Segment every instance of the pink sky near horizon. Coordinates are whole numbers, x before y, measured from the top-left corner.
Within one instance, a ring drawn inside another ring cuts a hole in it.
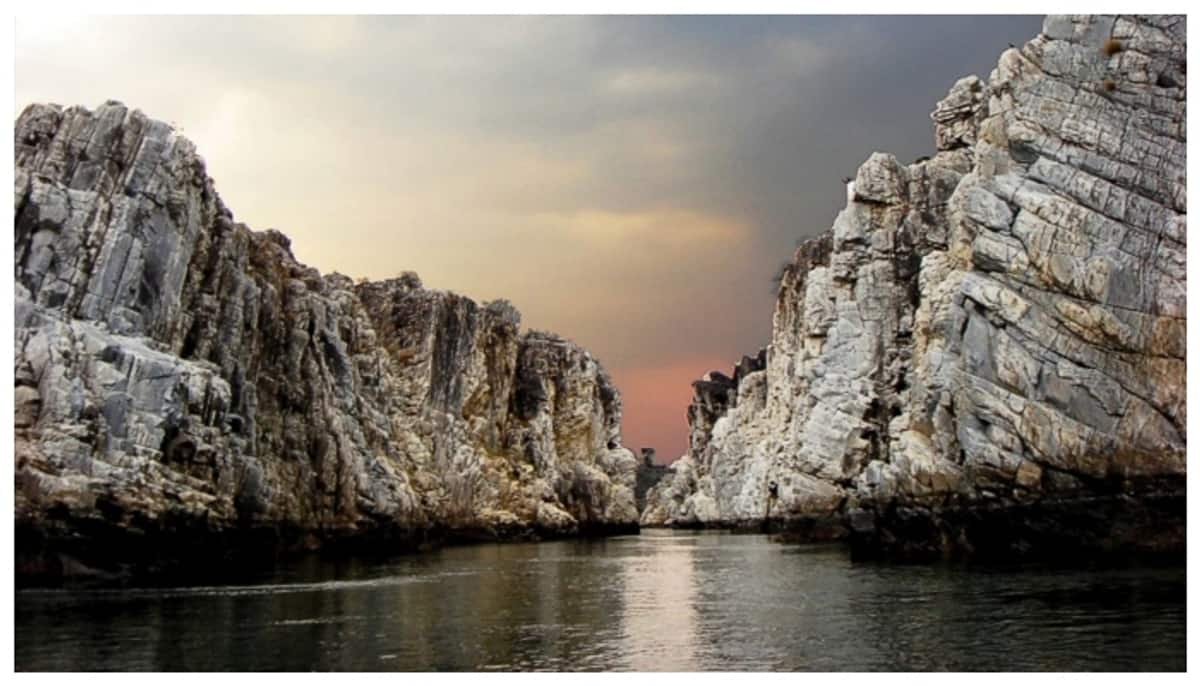
[[[656,448],[656,462],[668,464],[683,456],[687,447],[687,431],[686,412],[692,397],[691,383],[712,370],[731,371],[731,363],[721,358],[691,358],[670,364],[648,368],[617,369],[610,372],[623,396],[624,416],[622,425],[624,445],[640,456],[640,449],[644,447]]]

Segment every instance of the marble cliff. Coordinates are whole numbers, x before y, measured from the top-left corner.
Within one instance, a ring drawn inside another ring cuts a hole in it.
[[[479,304],[452,293],[424,289],[414,273],[376,283],[323,274],[294,260],[288,238],[275,230],[253,231],[236,221],[217,195],[193,144],[170,127],[113,101],[94,110],[32,104],[15,125],[15,465],[18,574],[51,576],[146,571],[197,561],[218,564],[227,553],[315,547],[325,543],[369,542],[374,551],[416,546],[447,537],[502,538],[636,530],[635,456],[620,444],[621,398],[601,365],[585,350],[555,334],[519,331],[519,313],[506,301]]]
[[[811,539],[847,537],[859,551],[910,556],[1103,550],[1178,550],[1183,546],[1186,463],[1186,25],[1183,17],[1047,17],[1040,36],[1003,54],[987,82],[970,76],[957,82],[932,113],[936,153],[905,166],[889,154],[873,154],[859,169],[830,231],[801,245],[782,275],[768,348],[738,365],[732,377],[714,371],[694,384],[689,452],[650,494],[642,525],[735,526],[767,524]]]

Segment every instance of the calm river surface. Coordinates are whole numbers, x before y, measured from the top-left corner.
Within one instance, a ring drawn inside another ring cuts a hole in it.
[[[306,560],[244,585],[156,589],[18,591],[15,606],[17,670],[554,670],[1181,670],[1185,668],[1185,570],[1182,566],[1073,569],[1038,567],[978,568],[851,563],[844,548],[777,544],[760,535],[655,531],[604,540],[465,546],[380,562]]]

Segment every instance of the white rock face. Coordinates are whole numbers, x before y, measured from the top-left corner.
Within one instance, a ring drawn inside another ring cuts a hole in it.
[[[418,543],[439,532],[495,537],[637,529],[633,489],[637,460],[620,442],[621,399],[604,369],[587,351],[553,334],[519,331],[519,313],[504,300],[481,305],[453,293],[425,290],[413,273],[382,283],[354,282],[297,264],[283,233],[250,231],[223,206],[192,144],[166,125],[111,101],[94,111],[43,105],[27,107],[16,123],[15,208],[16,479],[19,561],[50,575],[67,566],[139,564],[138,551],[157,547],[166,558],[211,541],[229,549],[227,537],[262,531],[271,544],[298,545],[376,535],[395,545]]]
[[[853,201],[838,215],[831,230],[799,248],[780,285],[765,369],[722,389],[715,411],[711,384],[697,381],[690,452],[650,496],[643,525],[733,524],[762,520],[772,480],[779,485],[771,516],[840,518],[900,506],[936,507],[986,502],[1023,505],[1061,494],[1139,493],[1144,483],[1182,485],[1186,471],[1186,321],[1185,20],[1180,17],[1049,17],[1041,34],[1021,48],[1006,51],[986,84],[973,76],[960,80],[933,112],[937,154],[905,167],[890,155],[874,153],[856,173]],[[1104,45],[1111,37],[1121,48],[1110,56]]]

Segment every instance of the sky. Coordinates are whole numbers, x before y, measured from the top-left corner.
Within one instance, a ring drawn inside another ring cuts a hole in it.
[[[801,241],[828,229],[845,198],[842,182],[875,150],[891,152],[906,163],[934,151],[930,112],[957,79],[970,73],[986,78],[1009,43],[1022,44],[1040,31],[1040,17],[729,16],[609,17],[138,17],[16,18],[14,118],[31,101],[95,107],[112,98],[180,127],[195,143],[233,216],[255,229],[277,228],[290,236],[296,258],[323,271],[379,280],[416,270],[426,287],[451,290],[482,301],[506,297],[523,313],[522,326],[558,332],[590,350],[612,374],[624,398],[623,443],[630,448],[655,447],[662,463],[686,453],[690,382],[711,370],[724,370],[768,343],[774,302],[773,275]]]

